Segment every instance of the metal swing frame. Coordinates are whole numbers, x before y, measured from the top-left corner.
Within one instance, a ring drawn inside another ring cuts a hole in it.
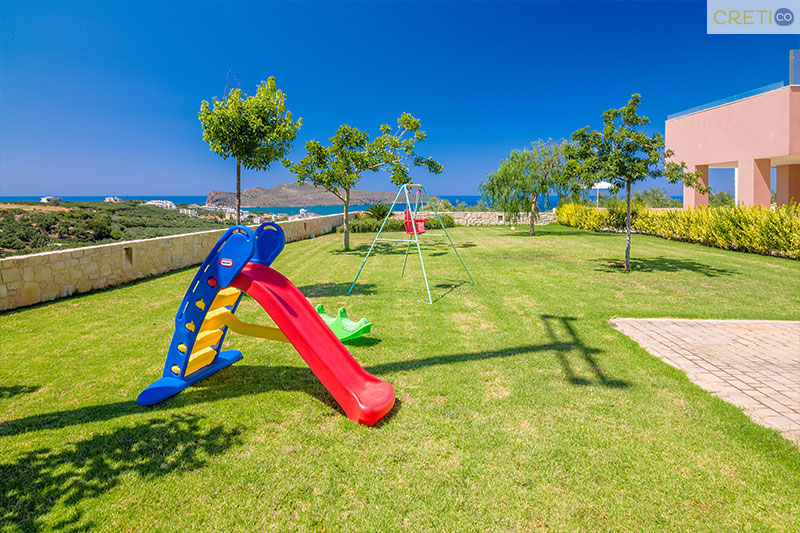
[[[347,293],[350,295],[361,273],[377,242],[399,242],[407,244],[401,275],[403,279],[411,244],[415,242],[419,256],[428,299],[427,304],[433,304],[419,239],[419,236],[446,237],[472,283],[476,283],[456,248],[424,186],[420,184],[407,184],[401,186],[390,208],[389,212],[385,218],[362,263]],[[412,233],[408,235],[408,239],[395,239],[381,238],[381,234],[389,218],[393,215],[395,206],[402,193],[405,197],[406,207],[411,217]],[[418,233],[415,219],[420,208],[425,203],[421,197],[423,193],[427,201],[444,233]],[[413,206],[408,193],[416,188],[416,196]]]

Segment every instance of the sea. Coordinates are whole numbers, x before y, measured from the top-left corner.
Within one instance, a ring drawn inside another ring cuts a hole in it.
[[[291,215],[298,214],[303,207],[310,213],[322,215],[342,213],[342,206],[338,204],[324,206],[314,205],[290,207],[286,206],[252,207],[244,208],[249,211]],[[204,205],[207,196],[193,195],[159,195],[157,196],[118,196],[122,200],[135,200],[139,201],[160,200],[169,200],[176,204],[191,204]],[[435,195],[448,201],[455,206],[461,202],[471,207],[477,205],[481,199],[481,195]],[[106,196],[61,196],[63,202],[102,202]],[[0,202],[31,201],[38,202],[41,196],[0,196]],[[558,204],[558,196],[551,195],[546,203],[544,197],[539,198],[539,210],[551,209]],[[350,211],[365,210],[369,205],[350,205]],[[594,193],[587,193],[587,197],[594,199]]]

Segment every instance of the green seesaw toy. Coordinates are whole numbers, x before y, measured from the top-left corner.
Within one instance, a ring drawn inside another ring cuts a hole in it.
[[[323,320],[329,327],[340,341],[350,341],[360,337],[365,334],[369,333],[373,324],[365,318],[361,318],[357,323],[348,318],[344,307],[340,308],[336,317],[331,317],[326,314],[322,304],[318,304],[315,309]]]

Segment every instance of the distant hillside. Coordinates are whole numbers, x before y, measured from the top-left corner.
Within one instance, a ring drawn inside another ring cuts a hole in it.
[[[308,183],[301,186],[294,183],[278,185],[272,188],[265,188],[259,187],[242,190],[242,207],[295,207],[333,205],[337,205],[341,203],[334,195],[322,188],[318,188]],[[356,205],[360,204],[391,203],[396,196],[396,192],[382,192],[359,190],[351,190],[351,204]],[[234,192],[211,191],[206,200],[206,204],[220,207],[235,207],[236,197]]]

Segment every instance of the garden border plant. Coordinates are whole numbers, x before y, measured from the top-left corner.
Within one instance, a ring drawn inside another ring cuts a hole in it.
[[[637,233],[656,236],[671,240],[695,243],[725,249],[800,259],[800,207],[796,204],[777,207],[773,209],[762,206],[712,207],[701,207],[685,209],[655,210],[633,205],[632,210],[632,230]],[[624,229],[624,218],[620,216],[619,209],[593,208],[577,204],[562,204],[555,210],[558,224],[593,231],[619,231]]]

